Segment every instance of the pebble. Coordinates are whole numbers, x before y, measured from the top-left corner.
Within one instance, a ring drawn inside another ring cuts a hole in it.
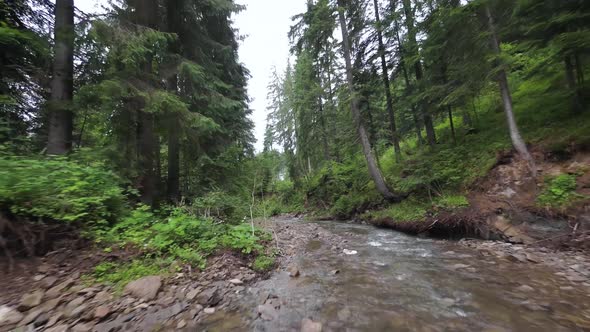
[[[204,311],[203,309],[204,313],[208,314],[212,314],[215,313],[215,308],[213,307],[207,307],[209,308],[205,308]]]

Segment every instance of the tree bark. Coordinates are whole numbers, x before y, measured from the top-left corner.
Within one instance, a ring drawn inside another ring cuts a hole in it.
[[[167,173],[167,196],[170,201],[174,203],[178,203],[180,198],[180,139],[179,128],[180,124],[177,114],[171,114],[168,126],[168,166]],[[168,0],[166,3],[167,24],[169,32],[180,34],[178,26],[181,22],[180,12],[181,0]],[[178,89],[178,76],[174,75],[167,80],[167,88],[169,92],[176,94]],[[171,52],[176,53],[180,52],[176,42],[171,48]]]
[[[139,189],[141,202],[147,205],[154,206],[156,202],[157,194],[155,165],[157,164],[155,160],[156,156],[156,135],[154,129],[154,115],[144,111],[145,103],[138,111],[138,143],[140,178]],[[158,20],[157,13],[157,2],[149,0],[134,0],[137,24],[149,28],[156,29]],[[143,65],[143,70],[148,78],[152,73],[151,56],[148,56]]]
[[[572,100],[572,106],[574,111],[578,113],[582,112],[584,107],[583,108],[582,96],[579,88],[577,82],[577,78],[575,72],[575,67],[572,61],[572,55],[566,55],[564,59],[566,76],[566,80],[569,88]]]
[[[423,69],[420,60],[418,59],[419,55],[414,18],[414,14],[412,12],[411,4],[410,0],[403,0],[403,5],[406,18],[406,27],[408,31],[408,39],[410,46],[410,53],[415,59],[413,63],[416,78],[419,83],[423,79]],[[428,144],[432,147],[436,145],[436,133],[433,124],[432,118],[425,104],[420,105],[420,111],[422,116],[427,138]],[[418,84],[418,90],[421,90],[420,83]]]
[[[394,19],[396,38],[397,41],[400,60],[400,66],[402,66],[402,72],[404,77],[404,81],[406,85],[406,95],[411,94],[412,90],[412,86],[409,77],[408,70],[405,65],[405,51],[402,45],[401,40],[399,33],[399,26],[397,20],[398,19]],[[412,116],[416,131],[417,139],[417,145],[420,146],[423,144],[423,138],[421,133],[422,129],[421,124],[414,104],[411,107]],[[395,8],[395,1],[391,1],[392,8]]]
[[[73,97],[73,60],[74,38],[74,0],[57,0],[55,6],[55,52],[53,66],[53,76],[51,82],[51,93],[49,107],[49,125],[48,132],[47,153],[51,155],[63,155],[71,151],[73,135],[73,115],[71,109],[71,104]]]
[[[392,97],[386,58],[385,53],[385,49],[383,41],[381,22],[379,12],[378,4],[377,0],[374,0],[375,19],[377,27],[378,49],[380,54],[382,70],[382,75],[386,98],[386,104],[390,125],[391,137],[394,148],[396,161],[401,162],[401,155],[400,140],[396,125],[395,116]]]
[[[533,159],[520,133],[514,116],[512,99],[506,72],[504,68],[502,68],[498,71],[497,78],[503,102],[504,109],[507,120],[510,135],[512,143],[515,149],[523,159],[527,162],[533,177],[536,177],[536,167]],[[494,20],[488,5],[485,9],[488,21],[488,25],[490,32],[492,49],[497,56],[501,55],[500,43],[496,31]]]
[[[350,43],[344,11],[345,7],[342,0],[338,0],[338,12],[341,29],[343,46],[343,52],[345,61],[347,82],[351,99],[351,110],[354,122],[368,167],[369,173],[375,184],[376,188],[386,200],[399,201],[399,197],[393,194],[387,186],[380,170],[377,165],[375,157],[371,148],[367,132],[362,122],[361,116],[358,104],[358,100],[354,86],[352,68]]]
[[[452,110],[451,106],[447,106],[448,116],[449,118],[451,131],[452,135],[453,143],[456,144],[456,136],[454,124]]]

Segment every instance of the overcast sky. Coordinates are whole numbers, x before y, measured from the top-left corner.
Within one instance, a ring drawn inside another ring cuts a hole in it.
[[[241,42],[239,51],[240,59],[250,71],[252,77],[249,82],[249,94],[252,100],[251,107],[254,111],[252,118],[256,126],[255,133],[257,140],[256,147],[258,151],[262,151],[266,113],[266,90],[272,69],[275,65],[279,71],[283,71],[289,55],[288,32],[291,25],[291,17],[304,11],[306,0],[236,0],[240,4],[246,5],[247,9],[238,14],[234,19],[234,26],[239,29],[241,35],[246,36],[245,40]],[[86,12],[96,12],[101,4],[106,4],[107,0],[75,0],[75,5],[80,9]]]

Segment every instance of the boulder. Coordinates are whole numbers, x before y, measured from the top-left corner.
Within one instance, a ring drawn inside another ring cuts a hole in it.
[[[148,301],[155,299],[162,285],[162,281],[160,276],[148,276],[129,283],[124,289],[124,292],[132,295],[138,298]]]

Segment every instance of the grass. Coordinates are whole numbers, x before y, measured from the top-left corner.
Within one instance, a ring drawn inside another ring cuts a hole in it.
[[[99,283],[113,286],[115,292],[120,294],[125,286],[130,282],[147,276],[156,275],[165,276],[170,273],[169,267],[174,265],[172,261],[168,260],[159,260],[158,259],[137,259],[127,263],[122,263],[104,262],[97,265],[92,273],[83,278],[90,284]]]

